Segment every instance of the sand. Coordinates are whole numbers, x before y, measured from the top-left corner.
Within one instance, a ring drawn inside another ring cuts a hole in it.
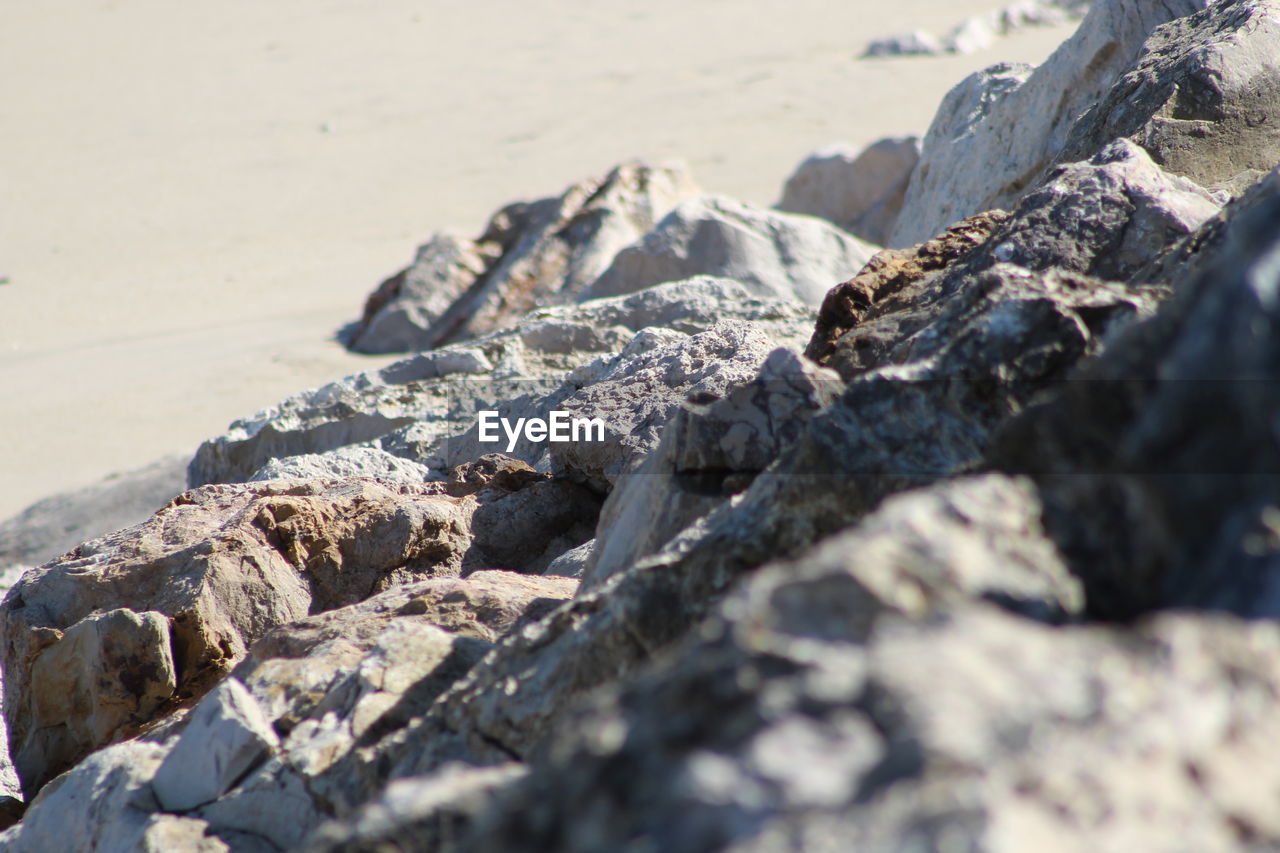
[[[869,38],[923,26],[938,32],[999,0],[850,1],[662,0],[646,3],[494,0],[484,4],[294,0],[192,4],[160,0],[47,0],[8,9],[0,33],[0,162],[5,198],[0,213],[0,356],[0,518],[36,500],[173,452],[188,452],[232,421],[296,391],[390,360],[353,356],[332,341],[333,332],[357,315],[368,290],[412,258],[414,247],[439,227],[478,233],[490,211],[512,200],[547,195],[629,157],[687,160],[704,188],[766,205],[777,200],[783,180],[808,151],[831,142],[867,143],[883,135],[924,131],[940,97],[965,74],[999,60],[1042,61],[1070,28],[1028,31],[978,55],[856,61]]]

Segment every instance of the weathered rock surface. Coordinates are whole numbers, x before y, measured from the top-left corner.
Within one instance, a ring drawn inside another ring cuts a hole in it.
[[[364,598],[392,580],[432,574],[458,574],[470,543],[469,524],[476,503],[444,496],[441,486],[382,484],[360,481],[281,481],[237,487],[211,486],[185,493],[144,524],[86,543],[64,558],[29,572],[0,605],[5,697],[4,710],[14,764],[28,794],[88,752],[151,720],[161,707],[199,694],[243,657],[250,644],[276,625]]]
[[[427,349],[489,333],[508,326],[525,313],[540,306],[571,302],[607,267],[617,251],[643,235],[677,203],[696,194],[696,186],[684,166],[629,163],[617,167],[604,178],[585,181],[569,188],[559,197],[512,205],[495,214],[483,235],[476,242],[442,233],[420,248],[413,265],[380,285],[368,300],[362,320],[351,333],[351,347],[361,352],[382,353]]]
[[[84,541],[142,521],[185,489],[185,457],[172,455],[136,470],[109,476],[89,487],[44,499],[26,508],[19,514],[0,522],[0,570],[13,565],[36,565],[65,553]]]
[[[1272,0],[1220,0],[1202,12],[1167,24],[1153,33],[1140,60],[1073,126],[1058,158],[1061,163],[1085,158],[1115,138],[1126,137],[1143,146],[1166,171],[1189,178],[1205,187],[1237,194],[1280,163],[1280,5]]]
[[[873,39],[860,55],[865,58],[954,54],[966,54],[989,48],[998,38],[1008,36],[1029,27],[1061,25],[1082,17],[1090,4],[1089,0],[1019,0],[985,15],[968,18],[941,37],[922,30]]]
[[[672,537],[735,494],[746,489],[755,475],[764,470],[787,444],[794,440],[810,417],[837,397],[843,385],[835,373],[816,367],[793,352],[781,348],[771,353],[751,382],[730,389],[728,395],[705,402],[686,402],[669,420],[657,446],[634,472],[622,476],[606,501],[599,520],[594,549],[583,576],[583,590],[595,589],[610,577],[634,565],[637,560],[662,548]]]
[[[891,233],[902,206],[911,172],[919,159],[920,141],[917,137],[895,137],[882,139],[860,151],[845,145],[836,145],[818,150],[807,157],[787,180],[777,208],[783,211],[816,216],[827,220],[871,243],[879,245],[885,243]]]
[[[1044,170],[1057,160],[1076,118],[1104,94],[1136,60],[1149,34],[1159,25],[1202,9],[1206,0],[1164,0],[1155,4],[1144,0],[1102,0],[1093,4],[1076,32],[1038,68],[998,66],[973,75],[946,96],[923,142],[921,159],[914,172],[889,247],[904,247],[927,239],[957,220],[991,209],[1011,209]],[[1079,151],[1067,161],[1086,160],[1097,151]]]
[[[1176,606],[1220,609],[1255,617],[1280,615],[1280,590],[1275,583],[1274,508],[1280,501],[1280,460],[1272,427],[1280,410],[1275,333],[1280,324],[1274,297],[1280,278],[1274,259],[1280,247],[1280,173],[1274,172],[1192,239],[1173,284],[1175,297],[1154,320],[1134,328],[1052,400],[1010,424],[992,456],[997,465],[1038,474],[1053,534],[1089,586],[1091,607],[1097,615],[1124,618],[1155,608]]]
[[[458,454],[443,453],[438,445],[446,438],[466,431],[475,421],[477,411],[526,394],[545,394],[559,387],[566,373],[600,356],[616,354],[640,329],[657,326],[693,335],[728,317],[751,321],[783,345],[808,321],[809,313],[795,302],[758,298],[734,281],[702,277],[652,288],[625,296],[535,311],[513,328],[475,341],[415,355],[379,371],[361,373],[294,396],[254,416],[234,422],[226,433],[204,442],[189,465],[189,485],[246,481],[273,459],[323,453],[343,446],[377,442],[383,450],[427,466],[441,476],[459,460]],[[487,445],[481,453],[503,448]]]
[[[619,252],[612,263],[589,288],[588,295],[595,298],[625,294],[660,283],[681,280],[697,275],[723,276],[744,284],[755,296],[793,300],[816,306],[829,287],[855,273],[871,256],[875,248],[822,220],[758,208],[723,196],[704,196],[686,201],[673,210],[639,241]]]
[[[319,454],[306,454],[271,460],[249,478],[249,482],[283,479],[340,479],[352,477],[367,477],[402,483],[422,483],[438,478],[428,467],[392,454],[375,447],[355,445],[342,447]]]

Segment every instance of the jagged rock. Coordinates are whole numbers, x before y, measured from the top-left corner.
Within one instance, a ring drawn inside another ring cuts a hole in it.
[[[249,482],[283,479],[339,479],[353,477],[367,477],[402,483],[422,483],[436,478],[428,467],[369,446],[346,446],[319,454],[306,454],[271,460],[249,478]]]
[[[413,356],[379,371],[361,373],[290,398],[254,416],[234,422],[226,433],[204,442],[189,465],[189,484],[245,481],[272,459],[320,453],[348,445],[376,442],[384,450],[426,465],[442,477],[460,458],[442,451],[441,442],[474,424],[477,411],[528,393],[544,394],[560,386],[564,374],[600,355],[618,353],[640,329],[656,325],[693,335],[728,317],[752,321],[785,344],[809,319],[808,311],[793,302],[757,298],[735,281],[702,277],[647,289],[627,296],[535,311],[515,328],[474,341]]]
[[[918,290],[929,274],[940,272],[969,257],[977,247],[983,245],[1008,216],[1000,211],[991,211],[957,223],[937,237],[908,250],[885,250],[874,256],[856,277],[831,289],[822,303],[814,331],[805,350],[805,356],[818,363],[827,363],[839,339],[871,316],[871,311],[903,310],[909,307],[919,294]]]
[[[1270,618],[1280,614],[1280,587],[1276,587],[1275,506],[1280,504],[1280,457],[1273,435],[1278,411],[1276,329],[1280,327],[1274,296],[1280,277],[1274,260],[1280,247],[1280,172],[1273,172],[1184,246],[1172,298],[1154,319],[1130,330],[1056,396],[1011,422],[991,453],[992,462],[1004,469],[1034,472],[1040,482],[1051,532],[1088,586],[1091,613],[1121,619],[1159,607],[1221,609],[1248,616]]]
[[[1112,280],[1127,280],[1168,247],[1198,229],[1219,210],[1219,202],[1192,181],[1163,172],[1139,146],[1123,138],[1102,148],[1090,161],[1060,167],[1048,176],[1044,185],[1024,197],[1008,222],[999,228],[980,252],[990,263],[1009,262],[1034,270],[1061,269],[1090,274]]]
[[[738,281],[759,297],[795,300],[816,306],[831,285],[854,274],[875,252],[868,244],[821,220],[754,207],[724,196],[702,196],[680,204],[639,241],[617,253],[613,262],[590,287],[588,295],[594,298],[630,293],[649,286],[699,275],[723,276]]]
[[[677,203],[696,194],[697,188],[685,167],[678,165],[653,166],[627,162],[603,177],[570,186],[560,197],[510,205],[494,215],[484,233],[476,242],[441,233],[420,249],[413,265],[380,285],[366,305],[363,319],[351,333],[352,348],[361,352],[382,353],[431,348],[493,332],[510,325],[522,314],[539,306],[572,302],[608,265],[617,251],[643,235]]]
[[[66,557],[26,574],[0,606],[6,717],[12,758],[28,794],[91,750],[148,721],[161,706],[197,697],[243,657],[250,643],[278,624],[364,598],[385,584],[433,573],[458,573],[470,541],[469,524],[476,502],[442,495],[442,486],[385,484],[359,481],[282,481],[242,486],[210,486],[183,494],[146,523],[84,544]]]
[[[38,795],[25,822],[3,838],[21,850],[53,849],[86,850],[107,849],[77,844],[41,847],[54,820],[71,825],[70,838],[130,838],[143,831],[154,837],[162,823],[166,839],[205,836],[211,850],[270,850],[294,847],[325,818],[327,807],[307,786],[365,735],[405,724],[480,659],[498,637],[540,617],[571,595],[578,584],[570,579],[531,577],[502,572],[478,572],[465,579],[439,578],[396,587],[357,604],[319,614],[277,628],[258,641],[228,679],[199,703],[176,739],[159,730],[148,736],[164,742],[128,741],[96,752]],[[258,748],[247,753],[259,762],[268,748],[276,754],[242,780],[234,762],[221,761],[228,725]],[[189,814],[190,825],[174,825],[165,808],[187,809],[212,794],[217,798]],[[123,845],[109,849],[153,849]]]
[[[1205,187],[1239,193],[1280,163],[1280,6],[1272,0],[1220,0],[1197,14],[1171,22],[1151,35],[1140,60],[1073,126],[1058,158],[1061,163],[1084,158],[1117,137],[1127,137],[1143,147],[1167,171],[1190,178]]]
[[[332,822],[321,827],[302,849],[302,853],[379,853],[389,848],[404,850],[446,850],[457,842],[467,826],[492,803],[495,793],[524,775],[526,768],[516,763],[479,768],[453,763],[432,776],[393,781],[376,801],[363,807],[344,822]]]
[[[133,471],[111,475],[86,488],[53,496],[34,503],[18,514],[0,523],[0,569],[16,565],[37,565],[68,551],[84,541],[140,522],[185,489],[185,456],[170,456]],[[0,583],[0,588],[7,588],[13,583]]]
[[[819,149],[807,157],[787,180],[777,208],[783,211],[818,216],[874,244],[883,244],[891,231],[904,199],[907,182],[919,157],[920,143],[919,138],[907,136],[881,139],[859,152],[845,144]]]
[[[751,483],[752,478],[772,462],[782,447],[794,440],[811,415],[834,400],[843,386],[836,374],[816,367],[789,350],[779,349],[770,354],[752,381],[730,389],[726,396],[707,402],[686,402],[666,425],[658,445],[633,473],[623,475],[606,501],[599,520],[594,549],[583,576],[583,590],[595,589],[611,576],[634,565],[637,560],[660,549],[672,537]]]
[[[512,423],[524,419],[549,419],[552,411],[564,412],[570,418],[601,421],[603,435],[557,443],[532,441],[522,435],[515,444],[500,448],[505,454],[524,460],[540,470],[549,469],[603,493],[610,489],[620,475],[632,469],[657,444],[663,427],[685,398],[697,394],[723,395],[729,388],[748,381],[779,342],[794,341],[804,327],[788,323],[775,325],[770,335],[763,325],[728,319],[692,336],[665,329],[642,330],[616,357],[594,361],[570,373],[560,387],[548,393],[529,393],[494,406],[499,416]],[[482,442],[478,424],[445,446],[452,463],[477,458],[495,444]]]
[[[1141,0],[1103,0],[1094,4],[1073,36],[1032,72],[1025,66],[997,66],[972,76],[946,96],[923,142],[921,159],[912,176],[902,211],[887,245],[900,248],[925,240],[955,221],[989,209],[1011,209],[1047,167],[1054,163],[1076,118],[1105,93],[1138,56],[1148,35],[1159,25],[1203,8],[1206,0],[1166,0],[1156,4]],[[1069,161],[1086,160],[1097,150],[1079,151]]]
[[[725,613],[673,658],[566,722],[538,768],[497,795],[452,851],[618,849],[637,837],[668,851],[969,849],[990,851],[1122,849],[1264,850],[1280,843],[1280,825],[1270,804],[1280,792],[1280,774],[1274,769],[1280,720],[1273,698],[1280,685],[1280,634],[1274,624],[1233,622],[1191,615],[1170,617],[1136,628],[1054,628],[972,604],[917,622],[893,616],[891,603],[867,620],[857,618],[874,594],[861,586],[857,567],[847,574],[763,575],[724,609]],[[930,594],[907,582],[902,589],[908,599]]]
[[[279,740],[259,705],[242,683],[234,677],[225,680],[210,692],[191,715],[184,730],[155,773],[152,784],[157,800],[167,812],[186,812],[217,799],[256,766],[262,763],[279,745]]]

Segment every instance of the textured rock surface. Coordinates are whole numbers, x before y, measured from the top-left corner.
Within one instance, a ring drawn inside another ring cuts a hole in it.
[[[512,205],[495,214],[484,234],[475,242],[442,233],[420,248],[413,265],[380,285],[368,300],[362,320],[351,333],[352,348],[372,353],[426,349],[485,334],[509,325],[526,312],[540,306],[570,302],[607,267],[616,252],[645,233],[675,205],[698,191],[685,167],[629,163],[617,167],[604,178],[585,181],[569,188],[559,197]]]
[[[948,94],[923,141],[921,160],[912,176],[903,209],[888,245],[900,248],[926,239],[958,220],[992,208],[1009,209],[1057,157],[1077,117],[1105,93],[1138,56],[1148,35],[1160,24],[1202,9],[1205,0],[1102,0],[1094,4],[1074,35],[1038,68],[1000,66],[977,73]],[[1069,161],[1087,160],[1096,150],[1078,151]]]
[[[738,281],[759,297],[795,300],[816,306],[831,285],[854,274],[872,255],[874,248],[824,221],[758,208],[723,196],[703,196],[680,204],[638,242],[622,250],[589,290],[590,297],[615,296],[665,282],[676,281],[696,275],[722,276]]]
[[[865,58],[900,56],[930,56],[971,53],[988,48],[999,38],[1007,36],[1029,27],[1060,25],[1082,17],[1090,4],[1089,0],[1018,0],[985,15],[968,18],[941,37],[922,30],[874,39],[867,46],[861,55]]]
[[[793,302],[755,297],[741,285],[728,280],[703,277],[652,288],[629,295],[536,311],[522,319],[516,328],[463,344],[416,355],[381,370],[362,373],[292,397],[271,408],[231,424],[227,432],[204,442],[189,465],[190,485],[246,481],[273,459],[326,452],[344,446],[378,441],[382,449],[432,468],[442,475],[446,464],[438,444],[473,425],[478,410],[526,394],[546,394],[560,386],[563,375],[599,356],[619,352],[639,330],[653,325],[692,335],[728,318],[750,320],[784,344],[809,318],[807,310]],[[455,452],[447,468],[459,461]]]
[[[338,479],[352,477],[367,477],[402,483],[422,483],[436,478],[428,467],[394,455],[378,448],[366,446],[346,446],[319,454],[306,454],[271,460],[249,478],[249,482],[283,479]]]
[[[5,599],[2,607],[5,714],[14,764],[29,794],[88,751],[149,720],[163,705],[199,694],[244,655],[250,643],[278,624],[364,598],[395,578],[460,571],[475,503],[442,495],[440,486],[398,486],[367,481],[278,482],[237,487],[213,486],[185,493],[146,523],[85,544],[62,559],[28,573]]]
[[[790,351],[781,349],[772,352],[754,379],[731,389],[726,396],[707,402],[686,403],[670,419],[657,446],[634,472],[622,476],[606,501],[600,517],[595,545],[583,578],[583,590],[597,588],[610,577],[634,565],[637,560],[662,548],[671,538],[742,489],[774,460],[782,447],[794,440],[810,416],[836,398],[843,385],[835,374],[817,367]]]
[[[1279,405],[1275,335],[1280,320],[1273,295],[1280,284],[1275,258],[1280,245],[1280,173],[1273,173],[1206,227],[1174,279],[1174,298],[1160,315],[1117,340],[1111,350],[1057,397],[1012,423],[994,453],[998,465],[1039,473],[1053,533],[1091,589],[1091,604],[1099,615],[1125,617],[1157,607],[1180,606],[1223,609],[1249,616],[1280,616],[1280,591],[1275,582],[1274,506],[1280,502],[1280,462],[1272,427]]]
[[[136,470],[110,476],[87,488],[50,497],[31,505],[15,516],[0,522],[0,570],[13,565],[37,565],[68,551],[84,541],[140,522],[185,489],[186,458],[173,455]]]
[[[1206,187],[1237,193],[1280,164],[1280,5],[1272,0],[1221,0],[1204,11],[1161,27],[1148,41],[1144,56],[1074,125],[1059,157],[1060,162],[1085,158],[1115,138],[1127,137],[1145,148],[1167,171],[1189,178]]]
[[[880,140],[860,151],[843,144],[817,150],[807,157],[787,180],[777,208],[784,211],[821,217],[876,245],[885,243],[894,226],[905,196],[906,186],[915,165],[919,161],[920,143],[918,137],[894,137]]]

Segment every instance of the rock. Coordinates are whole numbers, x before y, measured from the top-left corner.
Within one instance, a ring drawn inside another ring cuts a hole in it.
[[[510,325],[524,313],[539,306],[572,302],[609,264],[616,252],[642,235],[679,202],[698,192],[686,168],[678,165],[651,166],[640,162],[618,165],[605,178],[585,181],[568,188],[560,197],[510,205],[494,215],[483,235],[476,242],[441,233],[420,249],[413,265],[380,285],[366,304],[364,316],[351,333],[351,347],[359,352],[380,353],[431,348],[487,334]]]
[[[803,161],[787,181],[777,208],[784,211],[821,217],[873,244],[883,244],[891,232],[903,202],[908,181],[919,156],[920,142],[917,137],[906,136],[881,139],[859,152],[847,146],[837,145],[816,151]]]
[[[856,272],[875,251],[869,245],[820,220],[756,208],[723,196],[704,196],[681,203],[640,240],[620,252],[587,292],[593,298],[616,296],[654,285],[700,275],[721,276],[739,281],[758,297],[795,300],[816,306],[824,293],[835,283]]]
[[[887,37],[878,38],[870,42],[861,54],[861,58],[870,58],[900,56],[939,55],[947,52],[945,45],[935,36],[923,30],[915,30],[910,32]]]
[[[567,551],[550,563],[544,573],[546,575],[580,579],[591,562],[596,543],[594,538],[576,547]]]
[[[870,317],[873,309],[878,312],[888,305],[899,311],[909,307],[918,295],[918,287],[930,273],[937,273],[970,256],[977,247],[983,245],[1007,218],[1007,214],[995,211],[972,217],[954,225],[938,237],[908,250],[885,250],[874,256],[856,277],[831,289],[822,303],[814,331],[805,350],[805,356],[818,363],[826,363],[840,338]]]
[[[250,771],[263,762],[279,746],[279,740],[262,710],[243,684],[235,678],[228,678],[211,691],[192,713],[182,734],[156,771],[152,783],[158,803],[169,812],[186,812],[217,799]]]
[[[340,479],[352,477],[367,477],[399,483],[422,483],[436,478],[428,467],[394,455],[375,447],[355,445],[342,447],[319,454],[306,454],[271,460],[249,478],[249,482],[283,479]]]
[[[0,847],[13,853],[44,853],[55,850],[71,853],[94,853],[107,850],[140,850],[161,851],[153,844],[148,847],[144,839],[153,833],[165,833],[164,828],[154,829],[156,804],[148,783],[165,755],[162,745],[138,741],[127,741],[96,752],[79,763],[75,769],[44,789],[30,804],[22,822],[0,834]]]
[[[1280,593],[1275,582],[1274,508],[1280,501],[1280,462],[1272,427],[1280,407],[1275,381],[1277,310],[1272,295],[1280,280],[1274,260],[1280,247],[1280,170],[1268,176],[1179,249],[1173,297],[1155,318],[1128,331],[1058,393],[1008,425],[989,456],[1001,469],[1034,473],[1040,485],[1051,533],[1087,585],[1091,615],[1127,619],[1157,608],[1175,607],[1224,610],[1256,619],[1280,615]]]
[[[549,393],[529,393],[498,404],[494,410],[512,424],[524,419],[549,419],[552,411],[564,412],[570,419],[597,420],[603,425],[602,436],[595,432],[567,442],[547,443],[520,438],[516,445],[501,448],[509,455],[522,460],[540,470],[549,470],[605,494],[622,474],[632,469],[658,442],[663,427],[685,398],[698,394],[720,396],[735,385],[750,380],[775,346],[803,329],[801,325],[781,324],[772,327],[734,320],[726,320],[692,336],[659,328],[642,331],[614,358],[597,360],[570,373],[562,385]],[[446,445],[446,463],[457,464],[480,456],[495,444],[482,442],[478,424]]]
[[[17,515],[0,522],[0,568],[16,565],[37,565],[70,550],[83,541],[144,521],[149,515],[184,490],[186,457],[170,456],[130,472],[111,475],[86,488],[53,496],[32,504]],[[7,589],[11,582],[0,585]]]
[[[1117,137],[1125,137],[1144,147],[1165,170],[1191,179],[1205,187],[1237,194],[1280,163],[1280,8],[1271,0],[1220,0],[1197,14],[1168,23],[1152,34],[1139,61],[1073,125],[1058,157],[1059,162],[1083,159]]]
[[[901,248],[927,239],[954,222],[989,209],[1012,209],[1045,169],[1056,161],[1076,118],[1105,93],[1138,56],[1148,35],[1159,25],[1203,8],[1206,0],[1170,0],[1156,4],[1132,0],[1103,0],[1095,2],[1075,33],[1033,72],[1026,66],[999,65],[971,76],[946,96],[923,141],[921,159],[912,176],[901,213],[887,245]],[[1068,161],[1088,160],[1097,150],[1079,151]]]
[[[470,543],[469,523],[476,504],[443,495],[441,485],[400,485],[360,481],[279,481],[235,487],[209,486],[182,495],[144,524],[86,543],[65,557],[26,574],[0,605],[6,716],[13,759],[28,795],[88,752],[145,723],[164,708],[199,696],[243,657],[249,645],[276,625],[367,597],[385,584],[433,574],[458,573]]]
[[[593,552],[582,582],[583,591],[599,587],[606,579],[634,565],[641,558],[662,548],[671,538],[735,494],[746,489],[755,475],[764,470],[797,435],[810,416],[834,400],[843,386],[836,374],[816,367],[785,348],[772,352],[751,382],[731,388],[726,396],[706,402],[686,402],[668,422],[658,445],[635,471],[622,477],[606,501],[600,517]]]
[[[1139,146],[1123,138],[1103,148],[1088,162],[1060,167],[1050,174],[1042,187],[1025,196],[1010,219],[981,250],[993,262],[1010,262],[1035,270],[1055,268],[1086,273],[1113,280],[1126,280],[1167,248],[1195,231],[1216,213],[1221,206],[1211,195],[1189,180],[1163,172]]]
[[[1008,5],[985,15],[967,18],[941,38],[922,30],[873,40],[863,51],[861,58],[908,56],[934,56],[946,54],[967,54],[990,48],[999,37],[1008,36],[1028,27],[1061,25],[1083,17],[1090,4],[1087,0],[1018,0]]]
[[[647,289],[622,297],[536,311],[524,318],[516,328],[470,342],[413,356],[381,370],[357,374],[292,397],[252,417],[233,422],[227,432],[203,443],[188,467],[190,485],[245,481],[272,459],[323,453],[343,446],[376,443],[384,450],[430,467],[440,477],[459,462],[458,455],[442,452],[440,443],[473,425],[478,410],[496,408],[496,402],[531,393],[545,394],[561,386],[564,374],[599,356],[620,352],[637,330],[656,325],[693,335],[728,317],[750,320],[785,344],[809,319],[809,312],[795,303],[754,297],[738,282],[703,277]]]
[[[431,776],[393,781],[377,800],[363,807],[343,822],[334,821],[321,827],[302,849],[303,853],[375,853],[388,849],[419,850],[448,849],[459,840],[465,830],[495,800],[495,794],[524,775],[525,768],[517,763],[478,768],[455,762]]]

